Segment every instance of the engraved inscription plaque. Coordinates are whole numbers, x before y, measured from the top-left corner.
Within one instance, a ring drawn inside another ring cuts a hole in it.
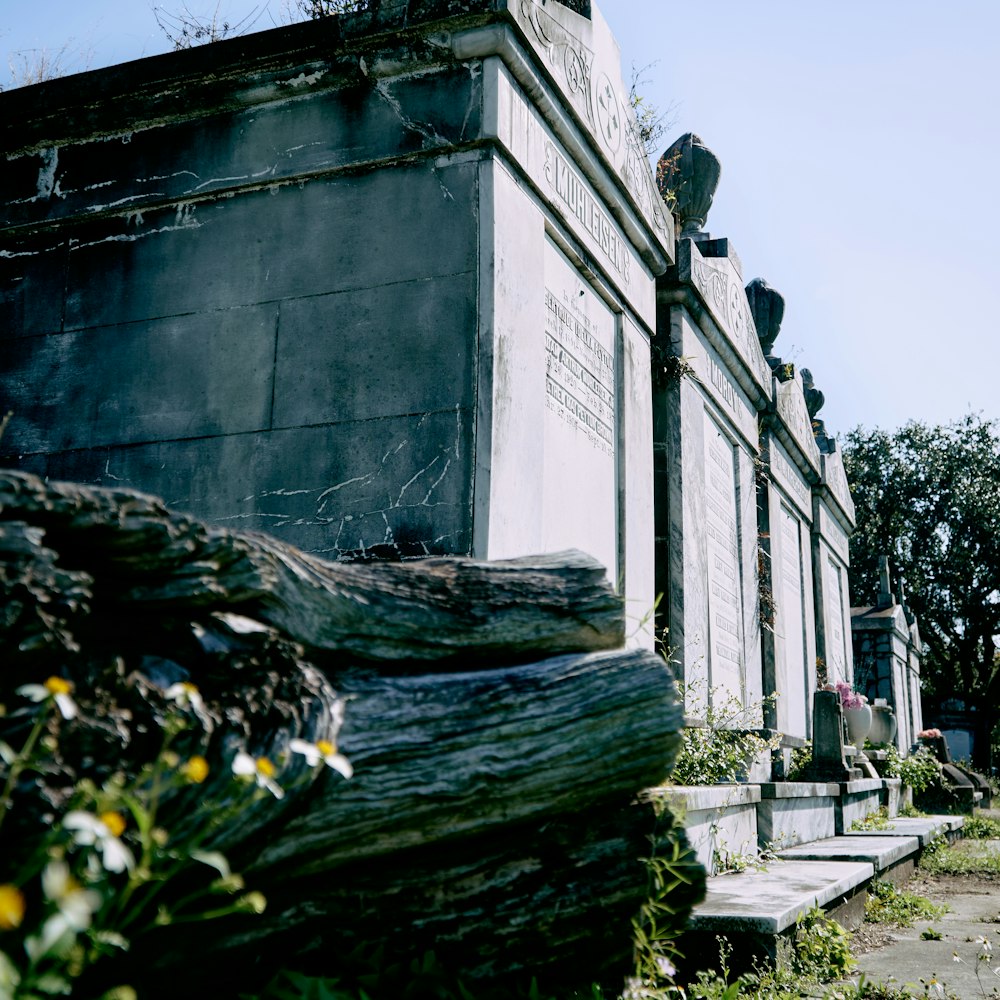
[[[782,673],[777,682],[777,689],[782,693],[778,703],[779,717],[783,715],[782,728],[795,735],[804,735],[806,730],[807,690],[805,635],[803,563],[802,558],[802,521],[782,502],[780,510],[780,576],[778,608],[783,652],[781,667]]]
[[[707,543],[709,637],[711,683],[713,687],[723,686],[741,698],[742,665],[743,657],[741,582],[739,555],[738,515],[733,446],[712,418],[705,413],[705,535]]]
[[[618,568],[616,369],[615,363],[616,317],[557,248],[547,240],[545,258],[545,414],[542,431],[544,444],[543,503],[543,543],[548,552],[573,547],[591,554],[605,564],[612,582],[617,582]]]
[[[831,678],[847,680],[847,660],[844,629],[843,570],[833,559],[827,556],[823,567],[824,579],[825,613],[828,639],[827,644],[828,668]]]

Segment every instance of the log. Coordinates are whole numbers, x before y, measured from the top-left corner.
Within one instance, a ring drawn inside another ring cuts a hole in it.
[[[620,647],[625,632],[621,598],[614,593],[599,562],[579,552],[568,552],[494,562],[457,558],[428,559],[405,563],[354,564],[330,562],[304,553],[269,536],[217,527],[167,509],[159,499],[138,492],[43,481],[30,473],[0,472],[0,519],[41,527],[67,569],[99,572],[110,588],[105,598],[139,613],[180,614],[185,610],[223,605],[272,626],[308,650],[348,654],[368,660],[415,661],[477,657],[484,662]]]
[[[564,987],[623,977],[631,964],[631,920],[647,895],[644,857],[659,819],[638,793],[666,778],[678,745],[682,718],[666,663],[651,651],[604,648],[621,642],[624,614],[599,565],[579,552],[490,563],[444,557],[405,564],[334,564],[309,556],[266,536],[208,526],[140,493],[42,481],[28,474],[0,472],[0,665],[0,701],[12,700],[12,688],[56,668],[74,679],[82,712],[60,735],[62,777],[68,785],[86,775],[97,781],[150,758],[167,683],[192,679],[203,693],[212,772],[207,783],[165,802],[159,815],[173,837],[184,834],[191,794],[219,800],[232,793],[228,765],[237,747],[287,763],[285,799],[254,802],[214,842],[269,900],[268,912],[191,936],[182,927],[160,929],[122,958],[151,996],[200,995],[221,968],[233,983],[272,971],[268,963],[319,952],[327,975],[354,945],[384,946],[400,959],[429,948],[472,981],[550,974]],[[287,747],[292,737],[323,738],[346,698],[339,744],[356,769],[350,782],[325,769],[318,777]],[[55,787],[36,808],[19,799],[15,830],[26,834],[60,799]],[[690,898],[677,904],[682,915],[696,897],[703,871],[692,868]],[[19,849],[7,827],[3,849],[16,864]],[[0,720],[1,739],[16,719]]]
[[[268,912],[197,949],[206,966],[269,972],[266,955],[320,955],[327,971],[357,946],[384,947],[395,961],[430,950],[470,981],[528,981],[534,976],[583,989],[602,979],[620,987],[632,959],[631,923],[647,895],[647,875],[639,859],[650,855],[650,837],[666,822],[636,793],[663,781],[675,752],[682,719],[665,663],[651,652],[634,650],[565,656],[504,669],[390,677],[367,669],[333,677],[339,692],[351,698],[339,743],[356,768],[349,783],[327,771],[282,824],[251,831],[230,852],[250,884],[266,893]],[[190,953],[195,940],[180,932],[152,955],[139,951],[137,959],[168,971],[165,953]],[[170,972],[170,989],[196,990],[207,970],[191,961]],[[699,896],[705,873],[690,861],[690,896],[676,905],[684,913]]]

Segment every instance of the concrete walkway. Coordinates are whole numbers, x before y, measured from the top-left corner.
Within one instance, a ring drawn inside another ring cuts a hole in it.
[[[931,876],[919,872],[907,886],[908,890],[950,907],[950,912],[940,917],[916,922],[912,929],[890,929],[890,943],[858,957],[858,969],[871,981],[889,982],[922,997],[930,984],[929,996],[939,995],[956,996],[963,1000],[980,1000],[1000,995],[1000,913],[1000,875],[994,880],[973,876]],[[962,841],[960,849],[973,853],[1000,854],[1000,841]],[[979,814],[1000,820],[1000,810],[984,810]],[[941,934],[939,941],[924,936],[928,929]],[[984,948],[983,939],[989,943],[989,951]],[[988,959],[980,962],[981,954]]]

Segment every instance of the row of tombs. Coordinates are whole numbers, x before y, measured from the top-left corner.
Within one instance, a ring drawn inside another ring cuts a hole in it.
[[[837,443],[816,416],[824,398],[809,373],[775,355],[783,298],[759,278],[747,283],[734,245],[703,230],[719,174],[718,161],[695,135],[679,138],[651,172],[621,74],[619,49],[596,6],[532,0],[464,0],[458,16],[444,3],[386,5],[336,21],[299,24],[0,94],[6,176],[0,207],[0,397],[12,415],[0,445],[0,463],[54,478],[139,488],[209,521],[265,531],[327,558],[403,558],[454,552],[492,559],[578,547],[602,560],[636,621],[630,642],[651,646],[664,636],[685,689],[691,724],[735,698],[733,725],[775,733],[782,751],[755,762],[749,781],[780,781],[794,749],[813,737],[814,694],[835,681],[858,687],[895,719],[891,739],[904,754],[921,728],[919,634],[885,577],[877,607],[850,610],[847,575],[854,508]]]

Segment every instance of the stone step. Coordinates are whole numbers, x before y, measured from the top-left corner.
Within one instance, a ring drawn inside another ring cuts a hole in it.
[[[911,836],[918,838],[920,848],[927,847],[937,836],[958,837],[965,822],[964,816],[950,815],[937,815],[921,817],[897,817],[889,821],[889,826],[882,830],[872,830],[845,832],[844,836],[889,837]]]
[[[902,869],[899,877],[904,878],[912,873],[915,859],[921,846],[918,836],[869,836],[867,832],[831,837],[781,850],[777,855],[784,860],[864,862],[872,864],[876,876],[884,876],[892,869]]]
[[[703,956],[695,962],[711,963],[718,950],[713,937],[723,934],[733,946],[734,968],[748,969],[754,957],[778,962],[784,940],[793,935],[797,919],[815,905],[819,905],[849,930],[861,925],[868,886],[875,876],[901,882],[912,872],[920,852],[938,836],[960,837],[964,817],[944,815],[893,819],[885,830],[857,831],[784,848],[764,867],[708,878],[705,900],[694,908],[680,949],[688,956]]]
[[[750,869],[741,873],[716,876],[708,880],[705,900],[694,908],[689,924],[692,931],[728,934],[746,932],[777,936],[792,927],[800,916],[815,904],[828,907],[851,895],[869,882],[876,872],[871,861],[830,861],[776,860],[763,869]]]

